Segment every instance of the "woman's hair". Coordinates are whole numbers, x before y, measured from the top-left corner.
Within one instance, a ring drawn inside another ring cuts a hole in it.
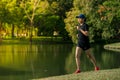
[[[86,18],[84,18],[84,22],[86,22]]]

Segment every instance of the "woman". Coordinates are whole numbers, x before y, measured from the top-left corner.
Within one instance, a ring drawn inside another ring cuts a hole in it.
[[[80,73],[81,72],[80,67],[80,58],[82,50],[84,50],[86,53],[88,57],[91,61],[93,64],[95,68],[95,71],[99,70],[99,68],[96,64],[96,61],[92,54],[90,53],[90,49],[89,34],[89,28],[87,24],[85,23],[86,19],[84,14],[81,14],[78,16],[75,17],[78,18],[78,23],[79,23],[77,27],[78,33],[78,43],[77,44],[75,56],[76,60],[77,70],[76,69],[75,73]]]

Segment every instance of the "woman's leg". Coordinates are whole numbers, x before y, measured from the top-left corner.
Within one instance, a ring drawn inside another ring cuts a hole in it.
[[[88,57],[91,61],[93,64],[95,68],[95,70],[99,70],[99,67],[97,67],[96,61],[94,57],[90,52],[90,49],[89,49],[85,51]]]
[[[80,47],[76,47],[75,59],[76,59],[77,70],[80,70],[80,58],[82,50]]]

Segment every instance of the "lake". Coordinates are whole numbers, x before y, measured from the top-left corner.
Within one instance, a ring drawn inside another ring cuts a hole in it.
[[[34,45],[26,44],[1,44],[0,47],[0,80],[27,80],[35,78],[42,78],[46,77],[62,75],[69,74],[73,73],[76,69],[75,59],[74,54],[75,56],[75,48],[76,46],[72,44],[32,44]],[[101,45],[95,44],[97,45],[92,45],[91,51],[94,56],[95,56],[97,63],[100,67],[103,71],[103,69],[107,69],[120,68],[120,62],[119,60],[120,56],[120,52],[115,52],[103,49],[103,45]],[[92,64],[88,58],[86,56],[84,52],[83,53],[81,56],[81,69],[83,72],[88,71],[93,71],[94,69],[93,65]]]

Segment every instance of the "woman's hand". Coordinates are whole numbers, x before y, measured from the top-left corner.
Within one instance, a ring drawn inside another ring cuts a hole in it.
[[[77,39],[79,37],[78,33],[77,35]]]
[[[81,27],[77,26],[77,30],[81,29],[79,28]]]

